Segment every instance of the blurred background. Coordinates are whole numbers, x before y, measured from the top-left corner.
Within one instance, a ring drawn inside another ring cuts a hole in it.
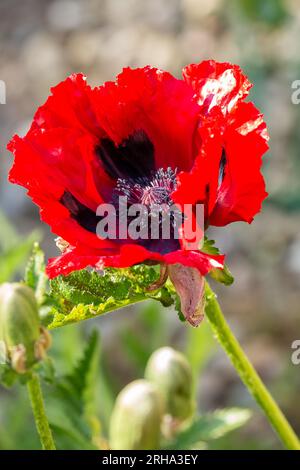
[[[14,133],[22,134],[26,132],[37,107],[45,101],[51,87],[73,72],[83,72],[92,86],[112,79],[125,66],[142,66],[149,64],[166,69],[179,77],[183,65],[211,58],[240,64],[255,85],[249,97],[264,112],[270,134],[270,150],[265,159],[264,172],[270,197],[251,226],[238,223],[224,229],[211,230],[210,235],[227,255],[227,262],[236,279],[232,287],[215,286],[227,317],[248,354],[295,428],[300,435],[300,367],[291,363],[291,343],[300,337],[300,150],[300,105],[291,104],[292,82],[300,78],[300,0],[209,0],[42,0],[0,0],[0,77],[7,85],[6,104],[0,104],[0,210],[12,224],[2,235],[2,250],[10,235],[23,242],[32,231],[37,229],[47,256],[56,255],[56,248],[48,228],[40,223],[38,212],[22,189],[8,184],[7,175],[12,159],[5,149],[7,142]],[[86,335],[95,327],[101,330],[101,369],[110,386],[101,389],[102,413],[108,416],[114,395],[130,380],[140,377],[149,354],[159,345],[171,345],[185,352],[190,359],[198,385],[197,393],[200,412],[226,406],[242,406],[253,408],[254,416],[247,426],[214,444],[220,448],[281,448],[279,443],[239,380],[221,349],[216,345],[207,324],[196,330],[181,324],[175,312],[148,303],[143,306],[123,310],[102,318],[54,332],[54,354],[59,368],[65,372],[81,353]],[[30,448],[39,446],[23,390],[17,388],[10,391],[0,390],[0,448]],[[8,437],[3,429],[11,429]]]

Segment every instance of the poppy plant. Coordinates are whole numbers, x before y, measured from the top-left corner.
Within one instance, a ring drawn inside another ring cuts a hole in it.
[[[24,186],[32,199],[40,208],[41,217],[63,241],[62,255],[49,261],[47,272],[52,277],[87,267],[126,267],[139,263],[159,263],[163,265],[179,265],[195,268],[203,275],[216,268],[223,269],[224,255],[210,255],[199,249],[190,249],[183,233],[178,239],[173,235],[168,239],[153,239],[141,240],[100,238],[97,234],[97,208],[104,203],[115,203],[116,197],[128,197],[128,210],[133,202],[146,204],[151,217],[151,204],[203,205],[205,229],[208,225],[223,226],[235,221],[251,222],[266,195],[264,181],[260,171],[263,153],[267,150],[267,134],[262,115],[252,103],[244,101],[252,85],[238,66],[210,60],[183,68],[183,79],[177,79],[167,72],[148,66],[137,69],[125,68],[114,82],[107,82],[97,88],[91,88],[82,74],[74,74],[53,88],[47,101],[37,110],[30,129],[25,137],[14,136],[7,148],[14,153],[15,159],[9,177],[10,181]]]
[[[149,291],[159,289],[169,276],[180,299],[181,312],[190,325],[197,326],[205,315],[215,336],[224,349],[240,377],[288,449],[300,450],[299,439],[259,377],[228,325],[215,295],[204,277],[208,273],[222,281],[229,276],[222,256],[209,240],[202,245],[192,243],[185,230],[185,206],[192,208],[189,217],[198,226],[197,207],[202,206],[200,236],[211,225],[220,227],[236,221],[252,222],[267,194],[261,170],[262,157],[267,149],[268,134],[262,115],[251,102],[245,102],[251,84],[238,66],[211,60],[184,67],[182,80],[175,78],[167,72],[148,66],[137,69],[125,68],[115,81],[92,89],[81,74],[72,75],[52,89],[52,94],[36,113],[29,131],[24,137],[14,136],[8,145],[15,158],[9,177],[11,182],[24,186],[32,200],[40,207],[41,218],[59,237],[57,243],[62,255],[49,261],[47,271],[50,278],[86,268],[127,267],[137,264],[160,264],[160,278],[153,284],[144,288]],[[27,384],[43,448],[54,450],[55,446],[43,404],[42,391],[37,373],[31,373]],[[72,314],[58,313],[66,322],[83,320],[82,311],[94,316],[95,311],[89,297],[88,305],[69,302]],[[132,207],[139,203],[145,210],[140,226],[143,237],[131,236]],[[111,206],[118,229],[99,234],[99,227],[105,218],[101,208]],[[158,236],[152,237],[151,223],[155,208],[162,208],[158,215]],[[169,208],[170,237],[163,236],[163,214]],[[122,225],[123,215],[119,202],[125,198],[127,222]],[[137,301],[149,299],[149,293],[142,292]],[[111,310],[110,296],[107,311],[100,302],[101,314]],[[54,322],[47,327],[56,327]]]

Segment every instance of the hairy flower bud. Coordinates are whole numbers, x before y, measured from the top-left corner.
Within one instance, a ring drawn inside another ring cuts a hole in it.
[[[110,448],[113,450],[150,450],[159,448],[160,430],[162,415],[162,405],[161,398],[155,386],[145,380],[136,380],[128,385],[122,390],[117,398],[111,419],[110,428]]]
[[[194,409],[193,386],[193,382],[191,369],[185,357],[180,353],[169,347],[163,347],[153,353],[148,362],[145,373],[145,378],[156,385],[163,397],[164,403],[165,413],[181,421],[190,417]]]
[[[0,340],[3,341],[7,349],[8,355],[12,368],[19,373],[24,373],[36,362],[43,357],[43,353],[50,343],[43,329],[40,328],[38,309],[34,293],[29,287],[19,283],[5,283],[0,286]]]

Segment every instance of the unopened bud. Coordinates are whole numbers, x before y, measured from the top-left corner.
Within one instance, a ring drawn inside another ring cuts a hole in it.
[[[164,400],[164,405],[165,413],[178,420],[183,421],[191,416],[194,409],[193,382],[191,369],[185,357],[180,353],[169,347],[163,347],[153,353],[148,362],[145,373],[145,378],[156,385],[160,392]]]
[[[17,283],[5,283],[0,286],[0,341],[3,341],[7,349],[8,355],[12,368],[19,373],[24,373],[38,361],[43,357],[43,353],[49,345],[49,342],[40,326],[38,308],[33,290],[23,284]]]
[[[162,407],[161,398],[155,386],[145,380],[138,380],[129,384],[122,390],[117,398],[111,419],[110,428],[110,448],[113,450],[153,450],[159,448],[160,430],[162,415]]]

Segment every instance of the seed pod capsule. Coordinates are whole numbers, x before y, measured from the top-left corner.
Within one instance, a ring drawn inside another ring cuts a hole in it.
[[[110,428],[110,448],[113,450],[153,450],[159,448],[160,430],[162,415],[162,403],[161,398],[155,386],[145,380],[136,380],[125,387],[120,393],[117,398],[111,419]]]

